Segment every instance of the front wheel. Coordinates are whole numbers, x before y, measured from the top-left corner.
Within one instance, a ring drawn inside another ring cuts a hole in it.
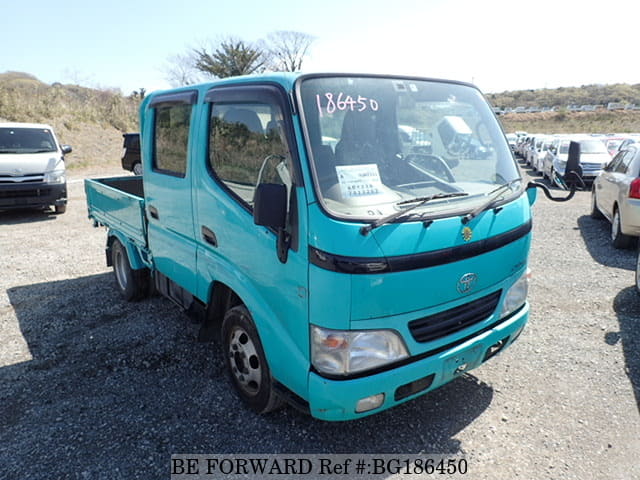
[[[591,212],[590,214],[591,218],[595,219],[600,220],[605,218],[603,214],[600,211],[597,206],[597,201],[596,197],[595,186],[591,194]]]
[[[275,410],[282,405],[282,401],[274,390],[269,367],[256,329],[248,311],[242,304],[228,310],[224,318],[222,328],[223,347],[225,354],[225,363],[230,380],[242,400],[254,411],[261,414]]]
[[[55,205],[54,208],[55,214],[64,214],[66,211],[66,205]]]
[[[627,235],[622,233],[621,228],[621,219],[618,207],[614,211],[613,217],[611,225],[611,238],[614,248],[620,249],[629,248],[631,241],[631,237]]]
[[[148,269],[132,270],[127,253],[125,248],[119,240],[115,239],[111,247],[112,263],[117,286],[124,298],[128,301],[139,300],[147,295],[149,287],[149,273]]]

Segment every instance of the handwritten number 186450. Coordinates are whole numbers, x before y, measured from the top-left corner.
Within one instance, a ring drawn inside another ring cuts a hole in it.
[[[325,114],[331,115],[337,111],[353,111],[362,112],[368,109],[376,112],[379,108],[379,104],[375,99],[364,97],[360,95],[355,98],[350,95],[346,95],[340,91],[336,96],[332,92],[328,92],[323,95],[317,94],[316,97],[317,106],[321,117]],[[325,100],[325,104],[323,106],[323,96]]]

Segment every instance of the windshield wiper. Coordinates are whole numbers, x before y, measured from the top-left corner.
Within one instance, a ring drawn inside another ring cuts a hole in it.
[[[18,153],[18,151],[13,149],[0,149],[0,153]]]
[[[466,196],[469,194],[465,192],[452,192],[448,193],[440,193],[432,195],[405,200],[397,203],[397,206],[414,204],[406,208],[380,218],[367,225],[360,228],[361,235],[366,235],[374,229],[382,225],[390,222],[402,216],[410,211],[422,206],[432,200]]]
[[[518,178],[500,186],[488,193],[489,198],[481,205],[462,217],[462,223],[466,224],[478,215],[489,208],[502,196],[504,191],[511,188],[513,184],[518,182],[522,182],[522,179]]]

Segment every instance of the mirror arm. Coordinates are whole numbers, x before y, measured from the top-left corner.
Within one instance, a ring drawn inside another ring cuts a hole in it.
[[[288,252],[290,248],[291,244],[291,234],[284,228],[278,228],[277,237],[277,252],[278,258],[281,263],[287,263],[288,257]]]
[[[554,197],[548,187],[545,185],[536,181],[528,183],[527,188],[539,188],[542,190],[546,197],[553,201],[558,202],[563,202],[571,200],[575,194],[578,189],[578,184],[581,190],[586,190],[586,186],[581,176],[572,170],[571,172],[564,176],[570,175],[574,176],[577,180],[573,182],[572,181],[569,193],[566,197]]]

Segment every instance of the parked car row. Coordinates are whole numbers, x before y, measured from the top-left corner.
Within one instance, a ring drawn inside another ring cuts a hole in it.
[[[525,163],[530,166],[534,172],[541,173],[544,178],[548,178],[552,185],[560,187],[561,183],[560,177],[564,175],[570,141],[580,142],[582,175],[585,181],[592,182],[604,169],[610,162],[612,157],[605,142],[608,137],[583,134],[550,135],[544,134],[529,134],[527,135],[520,135],[515,145],[515,155],[524,159]]]
[[[636,239],[640,236],[640,134],[587,135],[583,134],[551,135],[517,132],[506,136],[513,140],[514,154],[533,170],[549,180],[552,186],[563,187],[560,178],[564,175],[570,142],[580,143],[580,162],[583,180],[591,189],[591,217],[595,219],[607,219],[611,225],[611,242],[615,248],[628,248],[637,243]],[[637,277],[640,281],[640,270]]]
[[[605,105],[600,104],[594,105],[586,104],[582,105],[576,104],[570,104],[563,107],[557,105],[549,107],[550,106],[529,106],[503,107],[505,108],[497,107],[492,108],[497,115],[513,113],[527,113],[550,112],[565,110],[570,112],[589,111],[603,110],[605,109],[610,111],[617,110],[640,110],[640,106],[634,103],[610,102]]]

